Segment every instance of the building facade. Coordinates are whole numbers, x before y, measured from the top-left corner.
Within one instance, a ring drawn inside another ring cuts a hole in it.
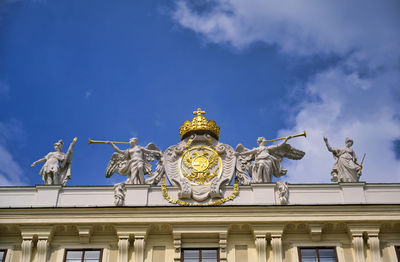
[[[324,137],[328,150],[333,153],[337,161],[332,172],[333,180],[339,182],[328,184],[290,184],[282,181],[272,182],[272,177],[283,177],[287,171],[281,168],[282,158],[300,160],[306,153],[287,144],[288,140],[295,137],[306,137],[306,132],[292,136],[270,140],[260,137],[256,148],[248,149],[240,144],[234,149],[229,145],[219,142],[219,128],[214,121],[207,121],[202,110],[198,108],[192,121],[185,121],[180,128],[181,141],[164,152],[151,143],[145,147],[139,146],[137,137],[125,142],[94,141],[89,139],[89,143],[109,143],[115,151],[106,169],[106,178],[116,173],[129,177],[126,181],[112,186],[64,186],[70,176],[74,139],[67,152],[63,153],[61,140],[54,145],[55,151],[36,161],[31,166],[45,162],[40,172],[45,184],[28,187],[0,187],[0,262],[162,262],[167,261],[184,262],[399,262],[400,236],[400,184],[369,184],[358,181],[361,174],[362,164],[358,162],[351,147],[352,139],[346,139],[346,146],[342,148],[332,148]],[[130,148],[121,150],[116,143],[130,144]],[[282,140],[278,145],[266,146],[267,142]],[[155,168],[149,163],[155,160],[158,164]]]
[[[288,202],[281,203],[278,184],[274,183],[242,185],[239,195],[234,199],[217,206],[178,206],[165,200],[161,187],[146,185],[126,185],[125,206],[116,206],[113,186],[65,187],[58,185],[38,185],[34,187],[0,187],[0,258],[7,262],[82,261],[122,262],[139,261],[151,262],[172,261],[249,261],[267,262],[328,261],[351,262],[397,262],[400,243],[400,184],[339,183],[335,184],[288,184]],[[168,187],[170,197],[178,197],[179,188]],[[227,195],[234,191],[233,185],[226,188]]]

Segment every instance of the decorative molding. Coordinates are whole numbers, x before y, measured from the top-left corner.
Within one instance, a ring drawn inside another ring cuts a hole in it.
[[[310,231],[310,233],[312,241],[321,241],[322,233],[323,224],[311,224],[309,225]]]
[[[226,262],[227,260],[227,250],[226,252],[227,244],[227,233],[219,233],[219,244],[220,258],[220,262]]]
[[[91,226],[77,226],[78,234],[79,232],[80,243],[83,244],[88,244],[90,241],[90,239],[92,232],[93,227]]]
[[[176,262],[180,262],[181,260],[181,243],[182,245],[181,237],[181,233],[178,233],[174,232],[173,235],[174,253],[174,261]]]

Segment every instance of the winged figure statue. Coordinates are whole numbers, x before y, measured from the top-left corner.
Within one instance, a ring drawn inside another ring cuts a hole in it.
[[[301,160],[305,154],[304,152],[289,145],[287,142],[293,136],[288,136],[279,145],[266,146],[268,141],[263,137],[259,137],[257,141],[258,147],[250,150],[239,144],[236,148],[237,161],[236,168],[237,175],[241,177],[245,176],[246,171],[253,179],[252,183],[261,183],[272,182],[272,176],[280,177],[286,174],[287,170],[281,168],[281,163],[284,157],[294,160]]]
[[[157,159],[159,161],[158,165],[163,163],[160,160],[162,156],[162,151],[156,146],[152,143],[150,143],[145,147],[137,145],[139,139],[135,138],[131,138],[129,141],[131,148],[124,150],[119,149],[113,142],[107,141],[104,143],[109,144],[113,147],[116,152],[112,155],[110,160],[106,169],[106,178],[111,177],[115,172],[121,175],[128,176],[128,178],[125,183],[128,184],[145,184],[145,174],[152,176],[152,165],[149,163]],[[158,172],[161,172],[163,169],[158,166]]]

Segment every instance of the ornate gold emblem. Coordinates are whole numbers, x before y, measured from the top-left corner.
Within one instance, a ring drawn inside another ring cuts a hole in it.
[[[208,185],[213,178],[217,176],[219,177],[222,171],[222,162],[221,158],[217,152],[213,149],[207,146],[195,146],[189,148],[183,153],[179,162],[179,168],[181,175],[185,177],[194,185]]]

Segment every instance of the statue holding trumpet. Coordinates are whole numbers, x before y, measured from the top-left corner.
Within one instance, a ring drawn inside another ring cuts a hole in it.
[[[162,163],[161,159],[163,152],[156,146],[152,143],[149,143],[146,147],[138,146],[138,138],[132,138],[127,142],[98,141],[89,139],[89,144],[96,143],[103,143],[108,144],[112,146],[116,152],[112,156],[109,162],[105,172],[107,178],[111,177],[114,173],[117,173],[128,177],[125,183],[128,184],[145,184],[145,175],[153,176],[151,162],[157,159],[159,163]],[[128,144],[132,147],[125,150],[122,150],[114,144]],[[164,170],[161,168],[157,168],[157,170]]]
[[[304,131],[303,133],[291,136],[271,140],[267,140],[263,137],[259,137],[257,140],[258,147],[251,150],[246,148],[240,144],[236,147],[236,154],[237,158],[236,171],[239,175],[243,176],[246,171],[253,179],[252,183],[265,183],[272,182],[272,176],[280,177],[286,174],[287,170],[281,168],[281,163],[284,157],[294,160],[301,160],[306,153],[293,147],[286,143],[291,138],[303,136],[306,137],[306,132]],[[267,142],[282,140],[284,141],[277,145],[266,146]]]

